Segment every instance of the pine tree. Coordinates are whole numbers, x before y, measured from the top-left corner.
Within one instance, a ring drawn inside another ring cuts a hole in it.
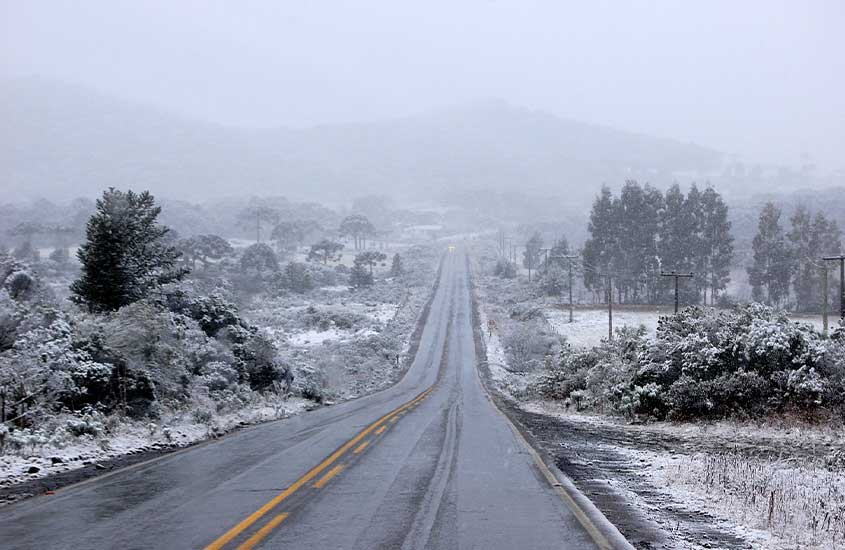
[[[356,257],[353,262],[353,266],[350,271],[350,285],[355,288],[361,288],[366,286],[370,286],[373,284],[374,280],[373,276],[369,270],[366,263],[363,259]]]
[[[630,180],[625,183],[615,209],[617,217],[616,234],[615,240],[619,243],[614,270],[617,274],[617,287],[626,301],[640,302],[644,292],[647,296],[651,292],[646,280],[657,264],[657,240],[659,215],[662,209],[662,196],[660,192],[648,185],[641,187],[636,181]]]
[[[617,241],[617,225],[614,201],[609,187],[603,186],[599,195],[595,200],[592,207],[588,229],[591,235],[584,244],[583,255],[584,271],[583,276],[585,287],[603,298],[606,290],[606,274],[610,269],[612,260],[618,248]]]
[[[668,271],[692,271],[693,263],[690,245],[690,235],[691,225],[687,217],[688,204],[678,184],[674,184],[665,193],[664,209],[660,224],[658,249],[661,260],[661,269]],[[664,280],[662,289],[663,300],[669,300],[671,294]]]
[[[791,228],[787,236],[789,241],[792,264],[793,279],[792,284],[795,296],[796,307],[800,310],[807,310],[812,304],[820,302],[815,295],[820,284],[820,278],[817,267],[819,260],[811,242],[813,238],[812,219],[810,212],[804,205],[798,205],[790,218]]]
[[[733,238],[730,233],[731,224],[728,218],[728,208],[721,196],[712,187],[708,187],[701,196],[701,245],[702,259],[699,263],[701,274],[704,304],[707,305],[707,293],[709,288],[711,305],[716,303],[717,293],[725,289],[730,279],[730,268],[733,256]]]
[[[752,241],[753,257],[753,264],[747,270],[754,300],[763,301],[776,306],[781,305],[788,297],[791,268],[790,252],[780,222],[781,210],[769,201],[764,207],[760,214],[757,233]]]
[[[113,311],[146,297],[155,287],[179,278],[185,274],[184,270],[174,269],[174,265],[180,254],[175,248],[164,244],[163,240],[169,230],[156,222],[161,208],[155,205],[153,196],[147,191],[137,194],[130,190],[125,192],[110,188],[96,204],[96,212],[87,223],[87,239],[77,252],[81,267],[81,277],[71,284],[71,301],[88,306],[90,311]]]
[[[791,229],[787,236],[789,240],[792,264],[792,286],[795,296],[796,308],[802,311],[819,311],[822,299],[821,274],[822,265],[820,259],[824,255],[836,253],[840,247],[840,233],[835,221],[829,221],[822,213],[817,213],[814,218],[805,206],[799,205],[790,219]]]

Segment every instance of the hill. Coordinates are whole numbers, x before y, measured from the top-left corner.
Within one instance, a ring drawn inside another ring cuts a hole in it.
[[[225,127],[189,119],[84,89],[42,80],[0,82],[0,181],[5,189],[22,198],[92,196],[109,186],[147,188],[160,195],[196,200],[209,195],[280,194],[302,199],[344,200],[357,194],[380,193],[414,199],[446,198],[485,191],[540,193],[590,200],[601,182],[618,183],[629,177],[664,184],[681,175],[711,173],[720,166],[721,154],[705,148],[572,121],[494,101],[480,102],[407,118],[362,124],[323,126],[305,129],[250,129]]]

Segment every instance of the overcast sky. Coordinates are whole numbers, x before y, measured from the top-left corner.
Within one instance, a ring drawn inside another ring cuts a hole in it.
[[[496,98],[563,116],[637,132],[689,141],[770,163],[796,164],[805,152],[824,169],[845,168],[845,1],[754,1],[580,2],[515,0],[241,1],[222,2],[173,0],[40,2],[33,0],[0,0],[0,74],[6,76],[36,75],[65,80],[220,123],[251,126],[299,126],[400,116],[482,98]]]

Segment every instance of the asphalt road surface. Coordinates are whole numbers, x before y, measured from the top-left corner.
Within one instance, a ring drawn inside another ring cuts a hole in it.
[[[597,546],[572,509],[546,479],[531,452],[487,396],[477,373],[466,257],[460,250],[445,254],[439,286],[432,301],[416,357],[404,378],[392,388],[363,398],[242,431],[231,436],[17,504],[0,511],[0,549],[277,549],[588,549]]]

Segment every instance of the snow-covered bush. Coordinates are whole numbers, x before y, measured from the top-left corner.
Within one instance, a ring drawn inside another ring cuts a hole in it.
[[[638,389],[631,383],[637,368],[637,353],[646,343],[645,329],[624,327],[617,330],[613,340],[603,340],[601,345],[587,349],[565,346],[560,353],[560,361],[549,369],[538,379],[535,389],[541,395],[550,399],[571,399],[577,408],[590,408],[602,411],[630,413],[642,395],[647,396],[651,389]]]
[[[503,338],[503,343],[509,359],[508,363],[514,371],[534,371],[541,367],[547,362],[547,358],[556,354],[559,343],[559,337],[547,328],[545,323],[537,319],[532,319],[527,322],[513,324],[506,332]]]
[[[687,308],[678,314],[661,318],[655,339],[647,342],[642,333],[619,332],[614,340],[588,350],[564,348],[558,365],[544,374],[537,388],[543,396],[555,399],[571,398],[578,391],[584,406],[628,414],[638,414],[656,418],[685,419],[760,416],[774,412],[813,415],[825,410],[841,409],[845,401],[845,344],[834,337],[827,340],[811,326],[790,321],[785,314],[756,303],[725,311],[699,307]]]

